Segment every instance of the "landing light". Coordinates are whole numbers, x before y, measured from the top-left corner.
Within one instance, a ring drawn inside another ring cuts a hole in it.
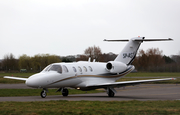
[[[81,87],[76,88],[79,90],[80,88]]]

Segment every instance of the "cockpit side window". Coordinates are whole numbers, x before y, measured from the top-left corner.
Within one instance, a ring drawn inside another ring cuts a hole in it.
[[[52,65],[49,65],[42,70],[43,71],[48,71],[49,69]]]
[[[52,65],[48,71],[57,71],[58,73],[62,73],[62,67],[59,65]]]

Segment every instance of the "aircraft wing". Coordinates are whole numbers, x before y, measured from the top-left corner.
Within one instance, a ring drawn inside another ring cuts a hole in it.
[[[4,76],[4,78],[13,79],[26,81],[28,78],[22,78],[16,77]]]
[[[174,80],[177,78],[165,78],[163,79],[153,79],[143,80],[129,81],[116,82],[112,83],[105,83],[99,84],[89,85],[86,87],[121,87],[125,86],[134,85],[142,83],[150,82],[159,81],[170,80]]]

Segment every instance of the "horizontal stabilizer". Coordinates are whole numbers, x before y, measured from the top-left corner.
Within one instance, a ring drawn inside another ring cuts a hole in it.
[[[118,41],[116,42],[123,41],[121,42],[126,41],[130,41],[127,39],[115,40],[108,40],[104,39],[104,41],[108,41],[112,42],[110,41],[114,42]]]
[[[141,37],[139,38],[135,38],[131,40],[134,41],[167,41],[172,40],[174,39],[168,38],[157,38],[143,39],[146,37]],[[114,40],[110,40],[104,39],[104,41],[113,42],[125,42],[130,40],[128,39]]]
[[[4,78],[13,79],[17,80],[21,80],[25,81],[29,78],[22,78],[16,77],[4,76]]]
[[[133,41],[165,41],[174,40],[170,38],[169,38],[163,39],[165,38],[159,39],[160,38],[156,39],[155,38],[153,39],[142,39],[144,40],[140,39],[136,38],[138,39],[133,39]]]

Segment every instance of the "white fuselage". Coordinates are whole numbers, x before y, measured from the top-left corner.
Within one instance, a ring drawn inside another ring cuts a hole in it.
[[[94,62],[90,62],[80,61],[81,62],[73,63],[55,63],[48,66],[41,72],[37,74],[30,76],[26,82],[26,85],[31,87],[38,88],[54,88],[67,87],[71,87],[81,89],[85,88],[89,85],[99,84],[104,83],[109,83],[114,82],[130,72],[134,69],[134,66],[129,66],[126,71],[119,73],[111,73],[106,69],[106,65],[107,63]],[[56,69],[53,68],[54,64]]]

